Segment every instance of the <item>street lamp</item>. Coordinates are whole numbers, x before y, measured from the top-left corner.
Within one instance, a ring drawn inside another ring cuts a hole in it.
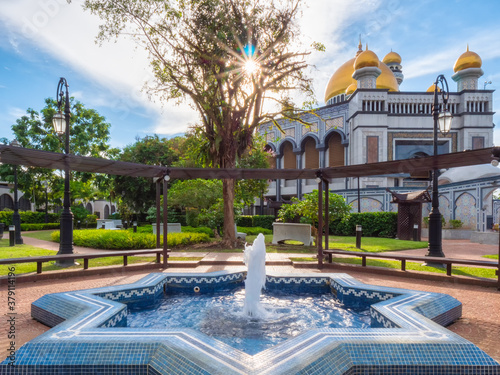
[[[48,182],[43,180],[42,185],[45,189],[45,223],[48,223]]]
[[[15,244],[23,244],[23,240],[21,236],[20,216],[19,212],[18,191],[17,167],[18,165],[14,165],[14,210],[12,219],[15,230]],[[16,139],[11,142],[11,146],[16,147],[20,147],[20,145]]]
[[[437,138],[438,125],[441,133],[445,136],[451,129],[452,116],[447,107],[449,96],[449,91],[447,81],[443,75],[439,75],[436,79],[434,86],[434,101],[432,109],[434,125],[433,130],[433,155],[438,156],[438,136]],[[432,209],[429,215],[429,239],[428,252],[425,256],[436,257],[443,257],[445,256],[442,250],[442,230],[441,215],[439,211],[438,178],[438,169],[433,168],[432,191]],[[439,105],[438,96],[439,90],[442,98],[442,106]],[[437,88],[439,83],[442,89]]]
[[[58,84],[57,89],[56,98],[58,98],[58,112],[53,117],[53,124],[55,132],[59,135],[65,134],[65,152],[66,156],[64,169],[65,175],[63,209],[60,222],[60,245],[58,255],[73,254],[73,215],[70,208],[70,169],[68,163],[67,157],[70,151],[69,145],[70,129],[70,100],[68,88],[69,86],[65,78],[61,77]],[[56,263],[62,267],[66,267],[74,265],[74,260],[60,260]],[[64,116],[60,109],[64,99]]]

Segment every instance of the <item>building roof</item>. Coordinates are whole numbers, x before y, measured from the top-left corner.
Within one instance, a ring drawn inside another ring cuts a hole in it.
[[[500,168],[492,166],[490,163],[478,165],[458,167],[449,169],[440,175],[438,180],[440,184],[460,182],[470,180],[487,177],[496,176],[500,176]]]

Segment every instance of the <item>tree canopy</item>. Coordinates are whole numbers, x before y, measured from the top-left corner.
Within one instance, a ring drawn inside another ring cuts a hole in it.
[[[113,39],[123,34],[134,37],[149,53],[151,65],[155,80],[151,93],[167,100],[172,99],[178,101],[187,99],[200,116],[197,132],[205,150],[209,167],[235,168],[238,159],[252,146],[254,130],[263,122],[273,120],[285,110],[290,114],[292,91],[296,90],[312,95],[311,80],[304,74],[308,65],[304,57],[309,53],[296,44],[300,39],[296,19],[300,12],[301,0],[174,0],[170,1],[148,0],[85,0],[84,8],[99,16],[103,22],[100,26],[99,41]],[[223,180],[225,230],[224,237],[229,243],[236,239],[233,228],[235,187],[233,180]]]
[[[70,153],[78,155],[100,157],[112,157],[118,153],[116,149],[111,148],[109,144],[110,138],[109,133],[111,125],[105,122],[105,118],[93,109],[87,108],[82,103],[71,98],[70,139]],[[17,120],[12,129],[20,146],[34,149],[64,153],[64,138],[60,138],[53,130],[52,118],[57,111],[57,101],[48,97],[45,101],[45,107],[39,112],[31,108],[27,109],[26,114]],[[45,204],[45,188],[41,182],[47,182],[50,202],[61,205],[63,194],[63,180],[61,175],[49,169],[33,167],[22,167],[18,176],[18,185],[20,190],[24,192],[25,197],[38,205]],[[105,175],[98,175],[87,173],[73,172],[71,184],[72,199],[80,198],[86,200],[98,198],[102,195],[107,195],[106,189],[109,185],[109,177]],[[13,181],[13,166],[0,164],[0,178],[5,181]],[[7,139],[2,140],[9,143]]]

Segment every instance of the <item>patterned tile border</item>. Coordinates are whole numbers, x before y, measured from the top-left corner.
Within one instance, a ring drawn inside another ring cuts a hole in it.
[[[442,327],[461,317],[461,303],[448,295],[382,287],[364,284],[346,274],[298,275],[289,276],[267,275],[266,288],[315,293],[330,292],[348,307],[370,304],[372,329],[317,329],[309,331],[253,356],[244,353],[192,329],[143,329],[126,327],[127,304],[150,305],[162,297],[164,290],[172,291],[181,290],[202,293],[233,285],[241,285],[246,275],[241,272],[233,273],[222,271],[205,274],[171,274],[153,273],[133,284],[45,295],[32,304],[32,317],[54,328],[22,346],[16,354],[16,366],[8,366],[8,359],[0,364],[0,373],[5,374],[219,374],[468,374],[494,375],[500,374],[500,365],[473,344]]]

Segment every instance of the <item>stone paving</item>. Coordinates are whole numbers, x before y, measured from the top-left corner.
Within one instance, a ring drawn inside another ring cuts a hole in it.
[[[432,281],[403,278],[396,276],[384,276],[365,273],[361,270],[349,272],[350,275],[365,283],[449,294],[463,303],[463,317],[447,328],[475,344],[497,361],[500,361],[500,291],[494,288],[488,288],[476,286],[451,283],[447,281]],[[110,271],[108,275],[90,276],[81,276],[69,279],[59,280],[46,280],[34,282],[19,283],[15,288],[16,330],[15,347],[19,348],[22,344],[48,330],[49,328],[31,319],[30,312],[31,303],[45,294],[57,292],[131,283],[151,272],[149,271],[136,271],[124,275],[115,271]],[[443,241],[443,252],[449,257],[457,258],[470,256],[479,257],[481,253],[488,254],[498,254],[498,246],[473,244],[468,241]],[[7,292],[5,287],[0,290],[0,301],[3,318],[0,324],[0,348],[5,354],[10,345],[10,341],[7,336],[9,325],[7,321]],[[224,270],[240,270],[246,268],[239,266],[212,265],[193,268],[173,268],[163,271],[168,273],[185,272],[197,273]],[[331,270],[303,269],[295,269],[290,266],[266,266],[267,273],[278,274],[287,274],[331,272]],[[236,260],[241,259],[243,253],[210,253],[212,257],[222,260]],[[268,254],[268,260],[283,258],[275,254]]]

